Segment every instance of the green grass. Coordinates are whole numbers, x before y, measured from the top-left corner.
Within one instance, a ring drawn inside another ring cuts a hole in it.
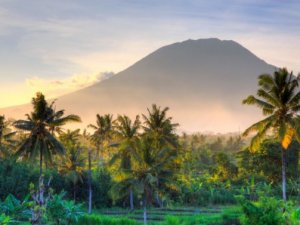
[[[157,209],[153,208],[148,210],[149,225],[226,225],[239,224],[238,220],[241,214],[240,207],[232,206],[230,207],[220,208],[216,207],[208,208],[185,208],[163,209]],[[128,210],[120,209],[101,209],[95,214],[91,215],[87,215],[82,218],[81,219],[78,224],[87,225],[100,225],[104,224],[111,225],[138,225],[142,224],[143,218],[143,210],[136,210],[130,214]],[[102,215],[109,212],[114,215]]]

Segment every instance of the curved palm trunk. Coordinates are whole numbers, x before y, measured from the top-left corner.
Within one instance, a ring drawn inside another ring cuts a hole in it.
[[[92,210],[92,184],[91,169],[91,149],[88,153],[88,187],[89,191],[88,208],[88,213],[91,214]]]
[[[282,152],[282,192],[283,200],[285,201],[287,200],[286,189],[286,150],[282,148],[281,150]]]

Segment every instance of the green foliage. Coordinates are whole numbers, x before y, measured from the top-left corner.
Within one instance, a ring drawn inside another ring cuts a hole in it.
[[[10,194],[14,195],[15,196],[20,199],[23,199],[29,192],[29,184],[38,180],[38,171],[32,169],[30,165],[25,163],[17,162],[13,159],[0,159],[0,195],[1,199],[3,199]]]
[[[238,167],[232,162],[227,154],[223,152],[222,152],[215,154],[213,157],[216,167],[215,166],[214,171],[213,178],[214,180],[225,181],[229,179],[233,179],[237,177],[238,173]]]
[[[0,224],[3,225],[7,225],[12,222],[11,218],[10,217],[5,215],[6,214],[1,214],[0,217]]]
[[[29,200],[29,196],[28,196],[23,200],[25,201],[21,201],[12,195],[8,195],[4,201],[0,203],[0,212],[4,214],[5,215],[3,220],[8,220],[8,217],[6,216],[9,216],[9,218],[13,218],[14,221],[19,221],[19,222],[23,221],[28,221],[31,216],[30,204]]]
[[[272,139],[264,140],[256,152],[252,152],[247,148],[237,154],[240,160],[239,165],[242,174],[247,174],[258,175],[262,175],[267,178],[268,182],[276,183],[281,181],[281,146],[279,142]],[[293,141],[290,145],[286,153],[287,159],[287,178],[290,179],[294,179],[294,180],[298,178],[298,173],[299,151],[300,147],[299,142]]]
[[[75,204],[74,201],[69,201],[64,199],[64,193],[57,195],[51,195],[47,197],[47,204],[43,208],[43,224],[48,225],[69,225],[74,223],[78,221],[83,214],[80,204]],[[39,206],[33,201],[30,201],[29,196],[22,201],[21,201],[12,195],[10,195],[2,202],[0,202],[0,214],[1,212],[0,221],[0,225],[7,224],[28,224],[32,217],[34,210],[38,210]]]
[[[166,225],[180,225],[181,223],[179,218],[177,217],[171,216],[167,216],[163,224]]]
[[[293,209],[289,217],[290,220],[293,225],[298,225],[300,222],[300,208],[297,208]]]
[[[184,182],[185,183],[180,183],[180,191],[178,195],[178,199],[175,200],[182,205],[203,206],[217,204],[232,204],[236,203],[235,196],[234,198],[235,190],[230,185],[225,183],[219,182],[211,182],[204,179],[199,178],[195,178],[188,181],[188,183]]]
[[[167,216],[165,219],[162,223],[162,225],[201,225],[234,225],[232,224],[238,225],[240,224],[239,219],[241,212],[239,208],[230,208],[219,214],[211,215],[209,214],[205,215],[185,216],[180,217],[172,216]]]
[[[92,177],[93,201],[94,206],[98,208],[108,207],[112,206],[112,200],[109,194],[109,191],[113,183],[111,176],[111,174],[105,169],[103,169],[99,168],[98,170],[94,171],[93,170]],[[87,191],[87,187],[86,187],[81,190],[86,192],[82,193],[81,192],[81,196],[86,196],[86,197],[81,199],[81,200],[85,201],[87,198]],[[86,181],[85,184],[87,183]]]
[[[74,201],[70,201],[64,200],[65,193],[62,193],[58,195],[53,195],[49,201],[47,207],[47,216],[48,220],[53,221],[54,221],[55,224],[68,225],[73,223],[78,222],[79,218],[83,215],[82,208],[83,207],[79,204],[75,204],[75,202]]]
[[[82,217],[81,217],[76,225],[78,224],[79,225],[138,225],[138,223],[136,221],[125,218],[116,219],[104,216],[96,215],[86,215]]]
[[[243,214],[242,218],[241,216],[241,221],[243,225],[283,225],[285,221],[283,215],[283,205],[282,201],[280,201],[274,198],[261,198],[259,202],[254,203],[248,200],[244,199],[241,200],[241,203]]]

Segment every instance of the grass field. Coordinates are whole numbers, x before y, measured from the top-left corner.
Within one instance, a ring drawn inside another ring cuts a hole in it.
[[[222,220],[223,221],[227,219],[231,220],[235,220],[239,217],[240,213],[240,209],[235,206],[212,206],[214,207],[189,208],[151,208],[147,210],[148,216],[148,220],[149,224],[175,224],[180,223],[184,221],[189,223],[185,224],[222,224]],[[139,209],[133,211],[116,208],[111,209],[103,209],[95,211],[94,214],[95,215],[108,218],[117,219],[127,218],[136,221],[138,224],[143,222],[143,210]],[[197,223],[193,223],[193,221],[198,221]]]

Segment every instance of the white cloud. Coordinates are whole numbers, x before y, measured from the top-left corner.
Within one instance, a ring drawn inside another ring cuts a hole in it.
[[[74,75],[70,77],[63,79],[43,79],[38,77],[34,77],[27,79],[26,80],[26,84],[28,88],[35,92],[40,91],[41,91],[51,98],[54,97],[74,91],[83,88],[90,86],[96,83],[104,80],[109,78],[115,74],[111,72],[103,72],[105,73],[101,73],[89,75]]]

